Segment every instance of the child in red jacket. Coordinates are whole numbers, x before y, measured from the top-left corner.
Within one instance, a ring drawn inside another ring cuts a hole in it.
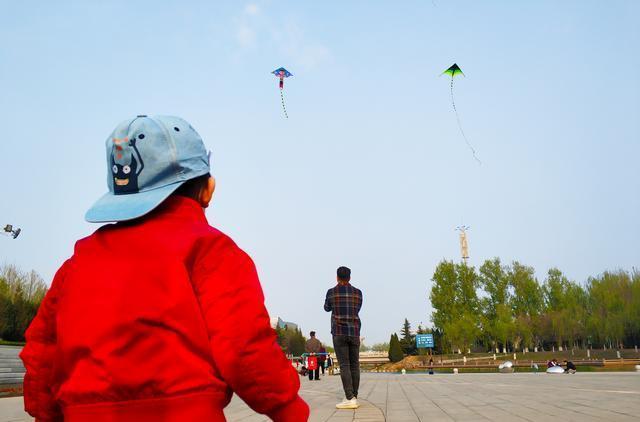
[[[100,422],[188,421],[225,421],[223,411],[234,391],[252,408],[276,421],[307,421],[310,409],[298,395],[299,378],[277,344],[272,330],[253,261],[229,237],[208,225],[203,209],[208,206],[216,186],[209,172],[209,159],[201,138],[186,121],[172,116],[139,116],[121,123],[106,141],[109,191],[85,214],[89,222],[112,222],[76,244],[73,256],[60,267],[36,316],[26,334],[27,342],[21,355],[27,370],[24,382],[25,409],[39,421]]]

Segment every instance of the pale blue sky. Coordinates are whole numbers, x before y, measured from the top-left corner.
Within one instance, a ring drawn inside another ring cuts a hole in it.
[[[367,343],[386,341],[407,316],[412,323],[429,322],[429,280],[440,259],[459,259],[456,225],[469,224],[471,264],[496,256],[534,266],[541,279],[549,267],[557,266],[577,282],[608,269],[629,268],[640,264],[637,240],[640,230],[640,54],[640,1],[559,1],[275,2],[148,1],[60,2],[0,0],[0,114],[2,118],[0,224],[12,223],[24,229],[19,239],[0,238],[0,260],[39,271],[49,281],[58,266],[72,251],[74,241],[98,228],[83,221],[84,212],[106,189],[103,141],[119,121],[136,114],[176,114],[191,122],[213,152],[213,171],[219,182],[215,205],[207,212],[210,222],[230,235],[256,260],[271,313],[318,331],[322,340],[329,340],[329,319],[322,309],[325,290],[333,284],[336,266],[351,266],[354,284],[364,290],[363,331]],[[459,133],[450,103],[448,78],[437,76],[455,61],[467,75],[456,80],[456,103],[466,132],[484,164],[475,163]],[[295,75],[284,83],[290,120],[283,119],[276,79],[268,72],[283,65]]]

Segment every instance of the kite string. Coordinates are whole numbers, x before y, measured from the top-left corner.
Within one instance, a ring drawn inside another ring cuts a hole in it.
[[[283,93],[283,89],[280,89],[281,99],[282,107],[286,118],[288,119],[288,116],[287,111],[285,105],[284,97]]]
[[[479,164],[483,164],[482,163],[477,156],[474,148],[467,138],[462,127],[458,112],[456,108],[454,99],[453,86],[454,82],[452,76],[450,85],[451,93],[451,98],[452,104],[456,117],[458,126],[461,133],[465,142],[469,148],[472,152],[474,158]]]

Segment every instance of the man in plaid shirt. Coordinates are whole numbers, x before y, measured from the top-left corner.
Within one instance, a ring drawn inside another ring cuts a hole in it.
[[[360,377],[359,362],[360,332],[361,322],[358,314],[362,305],[362,292],[350,284],[351,269],[340,266],[337,270],[337,285],[327,291],[324,307],[325,311],[332,312],[331,321],[331,330],[336,356],[339,362],[341,378],[346,398],[335,406],[339,409],[354,409],[358,407],[357,399]]]

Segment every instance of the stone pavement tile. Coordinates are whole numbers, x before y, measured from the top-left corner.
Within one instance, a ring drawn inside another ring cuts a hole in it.
[[[235,416],[233,418],[234,421],[249,422],[263,422],[270,421],[270,419],[269,418],[262,415],[256,414],[252,414],[254,415],[250,415],[243,417],[239,418]],[[230,417],[229,420],[231,420]]]
[[[487,420],[497,421],[522,422],[530,420],[517,415],[517,413],[511,413],[497,407],[489,405],[482,405],[480,406],[472,406],[470,407],[475,413],[480,415]]]
[[[418,416],[411,410],[390,410],[387,414],[387,421],[419,421]]]
[[[572,399],[571,398],[570,403],[584,408],[595,409],[601,411],[607,411],[622,415],[635,416],[640,414],[640,396],[637,397],[629,398],[618,398],[620,397],[613,398],[609,397],[598,400]]]
[[[401,411],[405,410],[409,407],[407,402],[405,401],[400,402],[396,401],[397,402],[388,402],[387,405],[387,410],[388,412],[395,411]]]
[[[28,422],[35,420],[23,411],[23,397],[11,397],[9,398],[0,398],[0,421],[5,422]]]
[[[495,405],[501,409],[520,416],[532,421],[536,421],[542,418],[549,420],[578,421],[596,421],[601,419],[594,418],[587,415],[574,412],[559,408],[555,406],[543,402],[541,403],[536,403],[538,409],[524,408],[507,404],[505,405]]]
[[[337,410],[328,418],[321,421],[342,422],[353,422],[355,413],[353,410]],[[320,419],[309,418],[311,422],[320,422]]]
[[[512,415],[516,415],[521,418],[530,421],[537,421],[542,419],[549,420],[559,420],[556,416],[544,412],[527,406],[522,406],[517,404],[507,403],[503,403],[494,404],[493,406],[507,413]],[[544,404],[537,403],[539,407],[543,409]]]
[[[456,420],[464,417],[469,418],[473,416],[478,416],[477,414],[468,408],[461,405],[458,402],[451,398],[441,398],[439,399],[433,399],[434,403],[441,409],[449,415]]]
[[[443,412],[433,412],[425,411],[427,412],[416,411],[417,417],[418,415],[419,420],[424,421],[442,421],[440,422],[455,421],[450,416]]]
[[[429,376],[425,375],[415,375],[363,374],[360,395],[361,407],[357,410],[335,410],[335,404],[342,399],[343,394],[339,377],[324,377],[321,382],[302,382],[301,395],[311,406],[311,422],[372,422],[385,420],[389,422],[440,421],[539,421],[613,421],[640,420],[640,374],[585,373],[574,376],[553,376],[526,374],[470,374]],[[266,417],[256,414],[235,396],[225,412],[229,422],[257,422],[268,421]],[[24,422],[33,421],[22,410],[22,398],[0,399],[0,421]]]
[[[582,406],[568,403],[565,408],[572,411],[576,413],[583,414],[599,418],[602,420],[617,420],[621,421],[632,420],[638,421],[640,419],[640,415],[634,416],[613,411],[605,410],[593,407],[587,406]]]
[[[378,409],[368,409],[362,410],[359,408],[355,413],[355,419],[360,419],[376,417],[380,416],[382,412]]]
[[[360,407],[354,411],[354,421],[360,422],[385,421],[385,416],[381,409],[378,408],[373,404],[367,400],[359,399]]]
[[[433,403],[434,402],[428,401],[430,402],[426,402],[417,404],[412,404],[412,409],[417,413],[440,413],[447,414],[443,410]]]

